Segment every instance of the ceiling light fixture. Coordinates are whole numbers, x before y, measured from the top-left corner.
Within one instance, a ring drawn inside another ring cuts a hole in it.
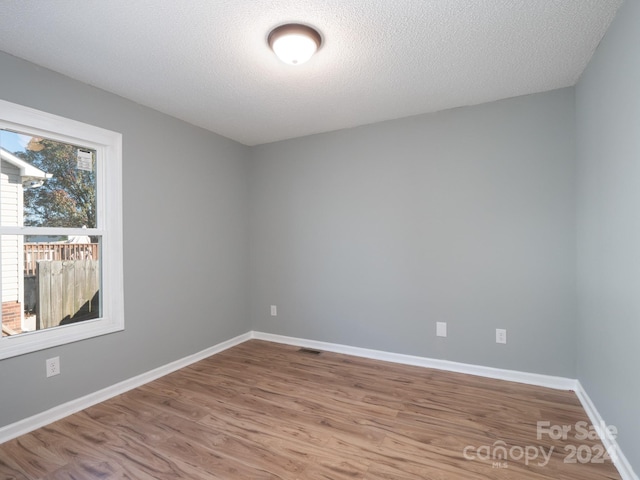
[[[279,59],[288,64],[293,65],[300,65],[308,61],[311,57],[320,47],[322,40],[319,32],[311,27],[300,24],[285,24],[275,28],[269,33],[268,40],[269,45]]]

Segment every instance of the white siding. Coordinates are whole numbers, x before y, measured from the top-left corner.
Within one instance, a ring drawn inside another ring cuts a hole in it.
[[[15,301],[22,301],[21,297],[23,282],[23,236],[5,235],[1,239],[2,261],[2,302]],[[8,163],[3,161],[1,165],[0,194],[0,221],[3,226],[21,226],[23,222],[22,180],[19,169]]]
[[[19,226],[19,213],[18,209],[19,199],[19,194],[21,194],[22,188],[20,173],[19,169],[8,163],[3,161],[1,164],[1,174],[0,197],[1,220],[3,226]]]

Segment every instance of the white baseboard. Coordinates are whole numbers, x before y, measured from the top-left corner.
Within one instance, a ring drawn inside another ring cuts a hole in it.
[[[251,339],[255,339],[351,355],[379,360],[480,376],[563,390],[574,390],[595,428],[606,424],[579,381],[574,379],[488,367],[362,348],[253,331],[250,331],[197,353],[183,358],[93,393],[71,401],[15,423],[0,428],[0,444],[39,428],[96,404],[140,386],[220,352]],[[616,441],[600,434],[604,445],[623,480],[640,480],[624,455]]]
[[[468,374],[563,390],[574,390],[595,429],[605,423],[579,381],[575,379],[522,372],[475,365],[388,352],[284,336],[253,331],[251,334],[252,338],[266,341],[351,355],[379,360]],[[623,480],[640,480],[634,471],[615,440],[609,438],[598,430],[604,446],[609,454],[614,465],[618,470]]]
[[[220,352],[251,339],[251,331],[204,350],[113,385],[98,391],[60,405],[30,417],[0,428],[0,444],[7,441],[42,427],[96,404],[133,389]]]
[[[516,371],[456,362],[368,349],[343,345],[258,332],[253,331],[252,338],[279,343],[351,355],[378,360],[468,374],[540,386],[562,390],[576,390],[577,380],[547,375],[528,373]]]
[[[598,433],[606,450],[621,476],[623,480],[640,480],[620,448],[615,438],[611,438],[601,429],[607,425],[602,417],[579,381],[578,382],[575,391],[592,424]]]

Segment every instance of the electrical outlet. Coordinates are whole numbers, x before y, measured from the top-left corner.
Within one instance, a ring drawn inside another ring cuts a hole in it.
[[[447,323],[445,322],[436,322],[436,335],[439,337],[447,337]]]
[[[46,360],[46,376],[49,377],[53,376],[61,374],[60,373],[60,359],[59,357],[55,357]]]
[[[505,344],[507,343],[507,333],[506,329],[496,329],[496,343]]]
[[[277,316],[277,306],[275,305],[271,305],[270,308],[270,312],[271,316]]]

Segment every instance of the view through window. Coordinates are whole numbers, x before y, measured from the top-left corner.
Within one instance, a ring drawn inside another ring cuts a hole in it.
[[[98,226],[97,192],[97,157],[95,149],[2,128],[0,135],[1,178],[0,185],[1,206],[0,227],[30,227],[27,234],[1,234],[0,254],[1,258],[2,336],[7,337],[84,321],[101,317],[102,256],[101,251],[102,235],[95,233]]]

